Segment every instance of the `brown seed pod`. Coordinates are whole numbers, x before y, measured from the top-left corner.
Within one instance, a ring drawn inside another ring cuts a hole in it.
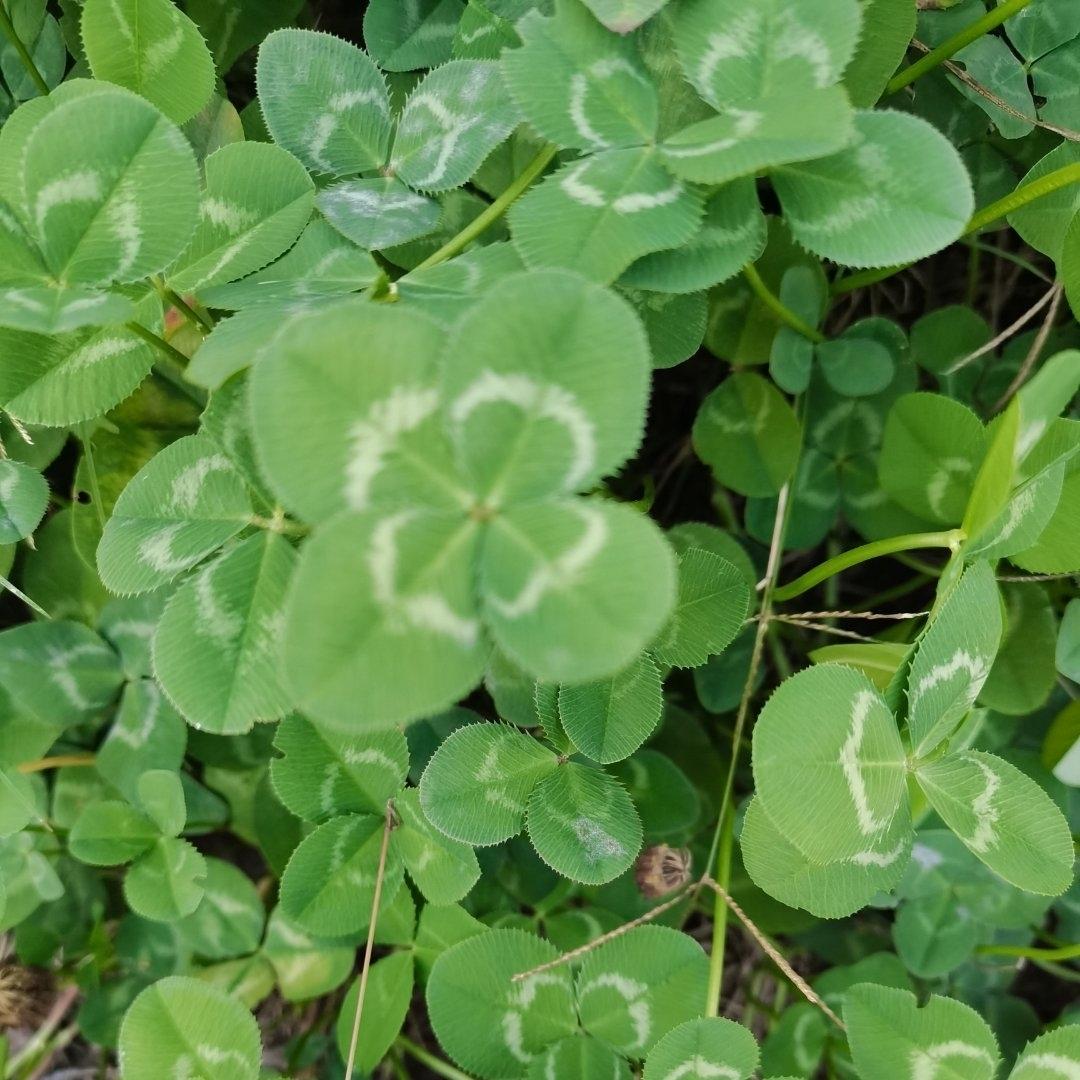
[[[692,857],[689,849],[677,849],[662,843],[647,847],[639,856],[635,864],[635,881],[641,894],[650,899],[662,897],[685,885],[690,880]]]
[[[56,989],[52,974],[45,969],[27,966],[9,960],[0,962],[0,1029],[11,1028],[37,1028],[43,1023],[55,999]]]

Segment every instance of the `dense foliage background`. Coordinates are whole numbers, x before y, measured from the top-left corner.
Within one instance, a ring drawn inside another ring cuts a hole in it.
[[[1080,818],[1080,418],[1080,4],[1075,0],[310,0],[0,0],[0,1078],[230,1080],[359,1076],[510,1080],[833,1080],[1073,1080],[1080,1075],[1080,897],[1073,873]]]

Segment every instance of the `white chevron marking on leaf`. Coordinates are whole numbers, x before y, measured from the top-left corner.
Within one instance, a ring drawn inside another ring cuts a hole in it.
[[[875,817],[869,805],[865,782],[858,756],[865,730],[865,724],[876,698],[873,692],[865,689],[857,694],[852,704],[850,733],[841,750],[839,758],[855,808],[860,831],[865,835],[872,835],[888,824],[889,819]]]

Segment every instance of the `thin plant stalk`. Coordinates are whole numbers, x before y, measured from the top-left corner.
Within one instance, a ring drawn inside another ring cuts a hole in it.
[[[1027,7],[1033,0],[1007,0],[970,24],[919,59],[893,76],[886,86],[885,95],[895,93],[950,59],[964,48],[999,26],[1012,16]]]

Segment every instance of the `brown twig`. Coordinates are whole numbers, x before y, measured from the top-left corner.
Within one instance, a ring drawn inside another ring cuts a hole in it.
[[[846,1030],[846,1026],[840,1018],[831,1008],[810,986],[763,933],[758,928],[726,890],[707,874],[700,883],[714,890],[727,906],[737,917],[761,948],[808,1001],[815,1005],[842,1030]]]
[[[1014,118],[1059,135],[1069,141],[1080,141],[1080,132],[1029,116],[1016,108],[969,75],[966,70],[951,60],[945,60],[942,66],[951,74],[971,89],[977,94]],[[917,39],[913,39],[911,45],[927,54],[931,51],[930,47]]]
[[[946,368],[943,374],[948,375],[954,374],[975,360],[992,351],[1016,334],[1042,310],[1045,306],[1053,301],[1057,285],[1049,290],[1033,305],[1011,324],[989,341]]]
[[[1028,378],[1044,348],[1057,316],[1063,295],[1063,286],[1058,282],[1050,291],[1052,297],[1047,314],[1019,370],[1004,393],[992,408],[992,412],[999,413]]]
[[[386,805],[382,840],[378,864],[369,926],[360,978],[356,1008],[354,1015],[345,1074],[346,1080],[350,1080],[353,1074],[373,948],[387,859],[389,840],[394,824],[393,800],[388,800]]]
[[[511,981],[518,982],[537,974],[569,963],[590,952],[602,945],[654,919],[696,894],[702,886],[702,880],[694,883],[682,892],[651,909],[642,915],[607,932],[587,943],[561,955],[557,958],[525,971],[514,974]]]

